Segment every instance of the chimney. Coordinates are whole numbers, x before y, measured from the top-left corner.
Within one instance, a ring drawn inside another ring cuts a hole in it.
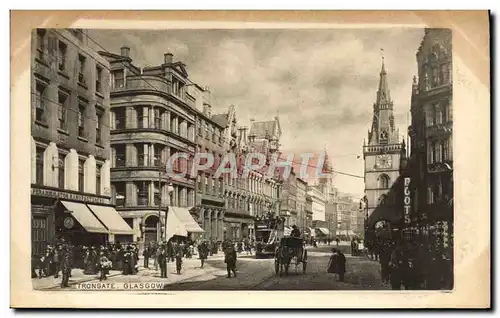
[[[128,57],[130,57],[130,48],[125,46],[124,46],[122,47],[121,48],[121,56]]]
[[[173,62],[173,54],[169,52],[164,54],[164,63],[167,64],[172,64]]]

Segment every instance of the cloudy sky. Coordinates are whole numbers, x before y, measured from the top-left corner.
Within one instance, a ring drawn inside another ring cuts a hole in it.
[[[384,28],[380,29],[264,30],[189,30],[145,31],[89,30],[89,35],[109,52],[119,53],[122,45],[130,46],[134,64],[140,67],[162,64],[164,52],[172,52],[175,60],[181,60],[186,64],[190,79],[204,86],[208,85],[212,92],[213,113],[225,112],[231,104],[235,105],[239,125],[249,125],[251,117],[257,120],[270,120],[279,112],[283,133],[281,143],[284,152],[322,151],[326,147],[335,171],[363,176],[363,160],[356,157],[362,154],[362,145],[370,126],[373,106],[375,100],[381,64],[381,47],[383,51],[391,95],[394,102],[395,121],[403,135],[406,131],[410,102],[412,78],[416,71],[415,55],[423,35],[423,29]],[[362,196],[364,186],[363,179],[335,174],[335,182],[340,191]]]

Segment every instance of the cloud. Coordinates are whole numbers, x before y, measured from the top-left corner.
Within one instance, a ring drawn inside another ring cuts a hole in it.
[[[211,86],[213,113],[225,112],[230,104],[235,105],[239,125],[248,125],[251,118],[258,120],[269,120],[279,112],[284,135],[281,142],[283,149],[306,149],[320,151],[327,145],[335,168],[348,173],[363,175],[363,161],[339,155],[361,153],[363,141],[371,124],[373,105],[375,101],[381,63],[381,47],[383,49],[396,122],[402,135],[406,132],[406,120],[410,105],[412,76],[416,73],[415,54],[423,35],[423,29],[395,28],[381,29],[259,30],[162,30],[146,31],[92,30],[91,34],[110,51],[117,52],[122,44],[130,46],[134,63],[139,66],[160,64],[163,60],[163,52],[172,51],[175,60],[179,59],[186,63],[191,79],[203,86]],[[363,179],[351,178],[338,175],[337,184],[341,191],[363,193]]]

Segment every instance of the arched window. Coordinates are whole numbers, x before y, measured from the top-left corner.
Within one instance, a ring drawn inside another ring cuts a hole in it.
[[[390,187],[389,186],[390,179],[387,175],[383,174],[381,175],[380,175],[378,180],[379,184],[379,188],[385,189]]]

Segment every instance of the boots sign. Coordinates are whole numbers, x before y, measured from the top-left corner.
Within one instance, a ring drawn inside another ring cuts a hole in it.
[[[410,177],[405,177],[404,180],[404,219],[406,224],[410,223],[411,200],[410,193],[410,189],[409,187],[411,179]]]

